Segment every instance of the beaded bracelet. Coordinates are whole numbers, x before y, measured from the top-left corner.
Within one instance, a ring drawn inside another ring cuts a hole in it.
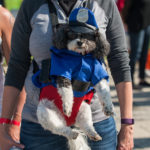
[[[21,124],[21,122],[14,120],[13,120],[6,118],[0,118],[0,124],[10,124],[18,126],[22,125]]]

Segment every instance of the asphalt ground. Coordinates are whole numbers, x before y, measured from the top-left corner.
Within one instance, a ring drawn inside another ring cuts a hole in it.
[[[134,150],[150,150],[150,87],[147,88],[145,87],[140,90],[133,90],[133,116],[135,120],[134,131],[134,146],[135,144]],[[115,117],[117,127],[118,132],[120,128],[120,117],[119,104],[117,98],[115,87],[113,82],[111,78],[110,80],[111,92],[112,98],[113,104],[114,102],[116,116]],[[135,81],[137,85],[139,81],[138,78],[138,71],[136,67],[135,80]],[[147,77],[146,79],[150,84],[150,77]]]

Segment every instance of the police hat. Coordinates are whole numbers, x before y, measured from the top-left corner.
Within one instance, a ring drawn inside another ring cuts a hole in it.
[[[98,29],[98,25],[97,25],[95,17],[92,11],[86,8],[77,8],[73,10],[70,15],[69,20],[69,25],[72,30],[72,31],[76,32],[85,33],[92,32]]]

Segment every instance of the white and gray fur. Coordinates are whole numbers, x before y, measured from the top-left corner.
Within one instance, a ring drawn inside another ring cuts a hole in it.
[[[90,148],[87,143],[87,138],[88,136],[91,140],[98,141],[102,139],[100,135],[96,132],[93,125],[92,116],[90,105],[85,102],[82,102],[78,113],[75,122],[74,126],[78,128],[73,129],[67,126],[64,117],[55,105],[53,101],[50,101],[46,99],[42,99],[39,104],[37,110],[37,115],[39,122],[45,130],[50,130],[52,133],[64,136],[68,139],[68,145],[70,150],[90,150]],[[96,41],[83,38],[72,39],[68,39],[67,34],[67,33],[70,29],[68,25],[63,25],[65,26],[60,26],[60,27],[57,32],[58,33],[54,35],[53,42],[54,46],[59,49],[67,48],[70,50],[75,51],[83,55],[90,53],[92,53],[94,58],[95,57],[100,58],[106,56],[109,52],[109,44],[106,39],[102,37],[103,36],[99,33]],[[63,111],[65,115],[70,116],[72,111],[73,101],[73,94],[72,85],[70,80],[65,78],[65,77],[58,76],[56,79],[58,92],[60,95],[62,99],[63,107]],[[95,89],[100,93],[98,96],[103,106],[104,113],[107,115],[112,115],[114,114],[113,110],[113,106],[111,100],[109,88],[107,81],[103,81],[101,82],[95,86]]]

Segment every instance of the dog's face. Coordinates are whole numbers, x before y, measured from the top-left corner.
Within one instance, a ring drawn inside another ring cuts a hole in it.
[[[70,30],[67,34],[67,46],[68,50],[70,50],[74,51],[83,55],[87,54],[95,50],[96,48],[95,36],[94,33],[79,33],[71,31]]]
[[[70,25],[63,25],[58,28],[56,34],[54,34],[53,39],[53,46],[54,46],[58,49],[64,49],[64,48],[81,54],[84,55],[92,52],[93,56],[97,58],[100,58],[106,56],[109,52],[109,44],[105,38],[98,32],[93,32],[85,33],[73,32],[69,26]]]

